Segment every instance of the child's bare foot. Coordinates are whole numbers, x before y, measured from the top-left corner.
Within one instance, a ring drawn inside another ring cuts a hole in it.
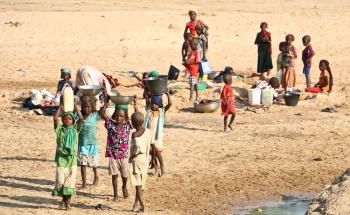
[[[99,181],[99,177],[97,176],[96,178],[95,176],[92,186],[94,186],[94,187],[98,185]]]
[[[128,191],[126,187],[122,187],[123,195],[124,199],[128,198],[129,194],[128,195]]]
[[[165,173],[164,167],[161,167],[160,172],[161,175],[159,177],[163,176]]]
[[[232,131],[233,129],[231,123],[229,126],[228,124],[228,128]]]
[[[144,206],[141,206],[138,212],[144,212]]]
[[[114,202],[118,202],[119,201],[119,197],[117,197],[119,196],[115,197],[110,201]]]
[[[88,187],[86,186],[88,185],[84,184],[78,189],[80,190],[84,190]]]
[[[227,127],[224,127],[224,132],[228,131],[227,130]]]
[[[66,206],[66,211],[72,210],[71,209],[70,203],[67,203]]]
[[[159,173],[158,167],[156,166],[154,167],[155,171],[152,175],[153,176],[157,176]]]
[[[64,200],[62,200],[58,208],[60,210],[64,210],[65,208],[65,204]]]
[[[132,212],[137,212],[138,211],[137,207],[137,203],[134,203],[133,207]]]

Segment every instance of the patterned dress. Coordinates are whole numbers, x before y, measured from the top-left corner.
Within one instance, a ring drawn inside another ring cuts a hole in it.
[[[234,104],[234,99],[235,99],[233,90],[231,86],[229,85],[225,85],[221,93],[221,105],[222,115],[224,116],[228,116],[226,115],[232,114],[236,112]]]

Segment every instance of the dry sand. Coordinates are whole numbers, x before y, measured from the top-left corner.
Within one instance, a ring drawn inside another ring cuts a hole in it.
[[[1,77],[0,112],[0,214],[62,214],[56,209],[60,200],[49,195],[54,185],[55,167],[54,161],[55,141],[51,117],[35,116],[20,108],[23,95],[31,88],[47,88],[53,91],[59,78],[59,67],[68,66],[75,70],[82,65],[91,65],[121,78],[124,82],[128,82],[124,72],[129,70],[144,71],[156,69],[165,74],[170,64],[181,66],[180,50],[184,25],[188,19],[186,12],[191,6],[201,11],[199,18],[210,26],[209,49],[208,57],[217,71],[231,64],[237,71],[255,71],[257,50],[253,43],[261,21],[267,21],[272,35],[274,52],[272,57],[276,60],[278,44],[288,32],[296,36],[295,45],[300,56],[303,49],[301,39],[304,34],[310,34],[315,52],[312,79],[316,82],[319,72],[316,66],[319,60],[325,58],[329,60],[334,75],[335,85],[332,95],[320,95],[311,100],[301,101],[297,107],[293,108],[275,104],[268,112],[253,113],[239,109],[232,133],[222,133],[222,119],[219,112],[211,114],[197,114],[190,111],[192,104],[187,101],[188,90],[181,90],[174,96],[175,103],[168,116],[165,133],[166,147],[164,154],[168,174],[161,178],[150,178],[144,196],[146,203],[146,214],[231,214],[236,206],[258,203],[262,200],[278,200],[282,195],[302,195],[317,192],[350,164],[349,131],[349,72],[350,4],[347,0],[339,1],[285,1],[273,0],[268,2],[259,0],[245,1],[152,1],[148,0],[130,1],[123,0],[113,1],[102,0],[98,1],[0,0],[0,73]],[[81,192],[73,200],[73,214],[89,214],[96,213],[92,208],[99,203],[108,205],[114,209],[98,213],[105,214],[130,214],[134,192],[129,184],[131,198],[117,203],[110,202],[112,191],[107,169],[107,160],[103,157],[106,135],[101,121],[98,132],[101,157],[101,183],[97,188]],[[297,62],[298,86],[304,87],[300,57]],[[320,113],[321,108],[336,107],[337,113]],[[16,28],[4,23],[12,20],[24,23]],[[210,89],[202,97],[218,97]],[[142,95],[140,90],[134,89],[132,93],[123,89],[126,93]],[[314,157],[320,157],[322,161],[314,161]],[[92,171],[88,175],[91,181]]]

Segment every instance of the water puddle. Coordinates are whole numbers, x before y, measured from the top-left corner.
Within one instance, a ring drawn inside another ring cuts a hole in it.
[[[273,202],[267,202],[258,207],[253,207],[243,209],[245,210],[239,210],[241,211],[233,214],[235,215],[237,214],[242,215],[304,215],[308,208],[308,205],[311,199],[307,198],[285,197],[281,200],[283,201]]]

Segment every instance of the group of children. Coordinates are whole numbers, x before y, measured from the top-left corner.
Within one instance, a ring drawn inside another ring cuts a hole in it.
[[[208,26],[201,21],[197,19],[198,12],[194,9],[190,9],[189,12],[190,21],[186,25],[184,33],[184,38],[185,40],[182,47],[182,60],[183,64],[186,68],[186,74],[190,75],[188,77],[190,88],[190,100],[194,99],[193,98],[193,91],[195,91],[197,101],[199,97],[198,92],[198,79],[201,78],[200,69],[200,63],[207,60],[206,58],[206,54],[208,47]]]
[[[311,38],[309,35],[305,35],[302,39],[303,44],[305,48],[302,53],[303,71],[306,81],[306,92],[320,93],[321,92],[327,93],[331,92],[333,83],[333,77],[327,60],[321,60],[319,64],[320,73],[319,82],[313,87],[311,87],[311,79],[310,75],[311,71],[312,59],[315,54],[311,45]],[[295,87],[296,81],[295,65],[294,61],[297,57],[297,53],[296,48],[292,45],[295,39],[293,34],[288,34],[283,42],[279,43],[279,48],[280,52],[277,58],[277,76],[281,83],[284,90],[289,91]],[[268,76],[273,67],[271,57],[272,52],[271,43],[271,33],[267,31],[268,25],[266,22],[262,22],[260,26],[261,31],[257,35],[255,43],[258,47],[258,61],[257,72],[261,77],[266,72]]]
[[[171,96],[167,93],[168,102],[166,106],[163,105],[163,95],[149,95],[146,88],[147,110],[146,117],[138,110],[136,96],[133,102],[134,108],[134,112],[129,119],[128,109],[128,105],[116,105],[114,113],[109,117],[106,112],[110,99],[106,91],[103,89],[104,103],[100,110],[96,110],[96,97],[81,96],[80,100],[81,112],[76,104],[73,112],[62,112],[63,105],[62,100],[54,117],[54,125],[56,136],[56,155],[55,159],[57,167],[56,172],[56,183],[55,188],[51,194],[55,196],[62,196],[61,209],[69,210],[71,196],[77,194],[75,189],[78,160],[81,168],[82,189],[88,185],[86,178],[87,172],[87,167],[93,167],[94,179],[92,186],[97,186],[99,182],[98,168],[99,164],[99,150],[97,138],[97,124],[100,119],[104,119],[104,123],[107,133],[107,139],[105,155],[108,159],[109,163],[108,169],[109,173],[112,177],[112,182],[114,201],[118,201],[118,176],[121,176],[123,197],[128,198],[127,182],[129,177],[136,190],[135,202],[133,208],[133,212],[142,212],[144,208],[141,189],[144,188],[147,177],[149,166],[155,169],[155,174],[161,177],[165,172],[162,154],[163,144],[163,128],[166,112],[171,107],[172,103]],[[61,69],[62,77],[59,86],[64,83],[62,88],[73,85],[69,80],[70,70],[67,68]],[[62,120],[62,124],[59,123],[59,116]],[[154,71],[151,75],[158,75]]]

